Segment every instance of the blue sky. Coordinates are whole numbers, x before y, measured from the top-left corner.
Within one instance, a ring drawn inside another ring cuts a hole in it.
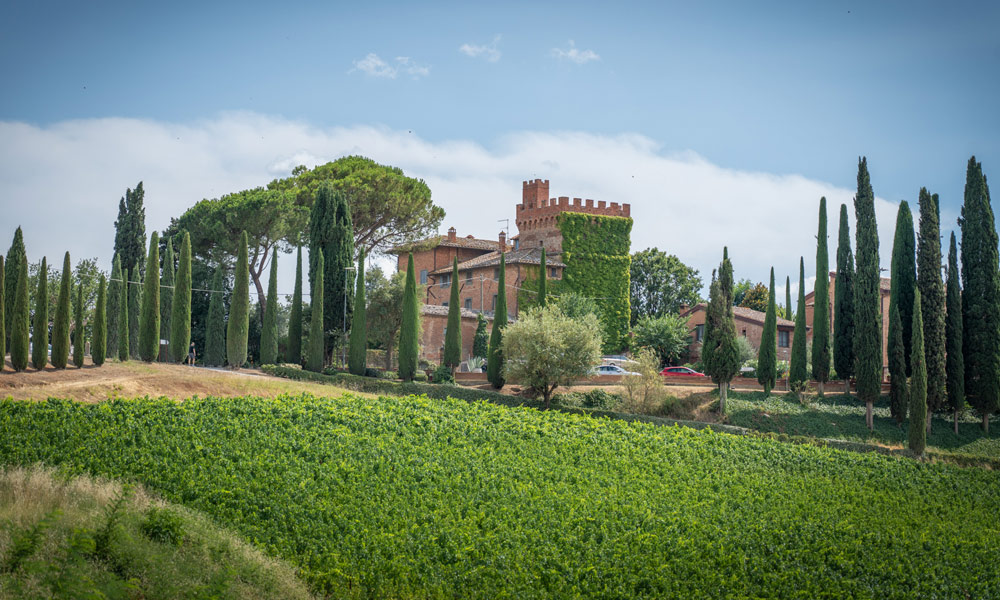
[[[637,173],[649,180],[663,165],[636,172],[609,156],[604,182],[585,176],[601,165],[601,143],[611,153],[624,135],[643,156],[708,163],[739,178],[803,179],[840,190],[854,189],[857,156],[868,155],[876,195],[888,202],[915,201],[921,185],[942,195],[943,229],[949,229],[960,206],[966,160],[974,153],[991,175],[1000,163],[1000,35],[1000,5],[968,2],[692,3],[462,3],[419,6],[389,3],[254,3],[202,6],[197,3],[36,3],[0,8],[0,67],[7,92],[0,96],[0,152],[16,161],[28,146],[58,169],[57,156],[101,155],[129,160],[107,119],[122,119],[131,126],[180,128],[194,137],[234,118],[302,129],[293,142],[272,136],[274,150],[243,165],[245,137],[221,144],[204,134],[198,147],[161,148],[146,159],[170,164],[181,155],[204,152],[220,165],[218,181],[202,172],[201,187],[177,187],[166,169],[158,189],[172,192],[150,219],[164,221],[200,199],[228,191],[225,186],[263,184],[300,157],[326,161],[342,148],[373,154],[388,140],[413,137],[426,157],[389,152],[372,157],[441,185],[431,188],[450,216],[479,236],[497,229],[461,214],[470,196],[500,181],[512,204],[518,198],[521,178],[552,178],[552,195],[582,196],[633,203],[635,212],[669,219],[678,210],[689,210],[692,181],[656,181],[664,193],[629,188]],[[95,162],[80,183],[107,195],[112,214],[123,189],[150,175],[147,161],[124,171]],[[805,195],[773,208],[775,230],[814,228],[817,198]],[[636,245],[666,248],[707,272],[719,258],[673,246],[662,228],[645,232],[637,221]],[[45,192],[42,173],[33,184],[23,164],[6,166],[17,185],[0,186],[0,201],[6,205]],[[562,140],[549,159],[513,160],[536,135]],[[458,167],[433,162],[464,143],[491,159]],[[760,259],[745,254],[746,276],[762,281],[778,249]],[[572,153],[577,134],[594,142],[594,153],[585,159]],[[804,243],[778,272],[794,272],[798,255],[814,252]],[[720,230],[713,248],[740,236],[735,230]],[[699,202],[705,212],[733,210],[722,198],[718,204]],[[737,207],[755,209],[759,200],[750,193]],[[590,161],[579,177],[567,162]],[[3,223],[0,235],[8,238],[16,224]],[[335,144],[312,141],[335,136]],[[77,253],[98,252],[85,245]]]

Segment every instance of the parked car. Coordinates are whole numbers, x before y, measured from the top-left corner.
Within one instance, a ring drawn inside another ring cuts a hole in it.
[[[596,367],[590,372],[594,375],[637,375],[638,373],[628,371],[617,365],[613,364],[604,364]]]
[[[665,367],[660,373],[663,376],[672,378],[693,379],[704,379],[708,377],[704,374],[696,371],[687,367],[679,366]]]

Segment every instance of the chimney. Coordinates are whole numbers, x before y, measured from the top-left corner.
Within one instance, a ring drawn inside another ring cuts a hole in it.
[[[689,307],[686,303],[683,303],[680,305],[680,309],[679,313],[682,314],[687,311]]]
[[[503,230],[499,234],[499,250],[501,253],[506,252],[507,247],[506,242],[506,234]]]
[[[453,242],[456,240],[457,234],[456,230],[453,226],[448,229],[448,240]]]

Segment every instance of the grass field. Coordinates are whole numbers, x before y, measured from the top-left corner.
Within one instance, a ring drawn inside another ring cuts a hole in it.
[[[362,398],[346,395],[325,400],[311,397],[204,399],[177,403],[164,400],[118,400],[92,405],[55,401],[35,403],[0,401],[0,461],[14,464],[51,463],[72,471],[136,480],[169,499],[206,512],[265,551],[295,563],[314,589],[339,597],[374,598],[710,597],[867,598],[1000,598],[1000,473],[670,427],[660,427],[486,404],[416,398]]]

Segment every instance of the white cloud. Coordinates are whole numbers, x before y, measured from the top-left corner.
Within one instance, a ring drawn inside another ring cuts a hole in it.
[[[476,45],[467,43],[460,46],[459,51],[468,56],[474,58],[481,57],[485,58],[488,62],[496,62],[501,58],[502,54],[497,47],[502,37],[498,34],[493,39],[491,43],[487,45]]]
[[[404,131],[368,126],[319,128],[303,122],[251,113],[227,113],[211,119],[184,124],[119,118],[66,121],[43,127],[17,122],[0,122],[0,252],[5,252],[16,226],[23,226],[29,259],[56,258],[69,249],[74,259],[98,256],[104,269],[110,266],[118,199],[141,179],[146,190],[147,231],[161,230],[198,200],[265,184],[273,178],[285,176],[298,164],[312,166],[349,154],[361,154],[401,168],[409,175],[425,179],[447,216],[441,231],[455,225],[460,235],[495,238],[503,225],[497,221],[508,218],[514,231],[515,205],[521,201],[521,180],[539,178],[551,180],[550,196],[581,197],[632,204],[634,250],[656,246],[700,270],[706,282],[727,244],[737,277],[767,282],[769,266],[775,266],[780,298],[786,274],[797,280],[799,256],[804,254],[807,278],[814,276],[816,219],[820,195],[828,198],[831,262],[835,256],[840,203],[848,203],[853,238],[853,190],[799,176],[743,171],[718,166],[693,153],[667,154],[654,140],[635,134],[608,136],[576,132],[512,132],[487,147],[468,140],[429,142]],[[897,204],[878,199],[876,204],[882,265],[888,267]],[[291,289],[291,265],[286,259],[282,264],[281,291]],[[844,182],[854,181],[854,159],[844,160]],[[943,214],[941,223],[954,223],[954,215]]]
[[[568,60],[577,64],[584,64],[588,62],[600,59],[600,56],[591,50],[581,50],[576,48],[574,40],[569,40],[567,49],[553,48],[551,52],[553,56],[559,59]]]
[[[362,59],[353,62],[354,66],[349,72],[360,71],[372,77],[395,79],[400,73],[411,75],[414,79],[429,75],[430,70],[428,66],[416,63],[409,57],[402,56],[395,58],[395,64],[390,64],[374,53],[370,53]]]

